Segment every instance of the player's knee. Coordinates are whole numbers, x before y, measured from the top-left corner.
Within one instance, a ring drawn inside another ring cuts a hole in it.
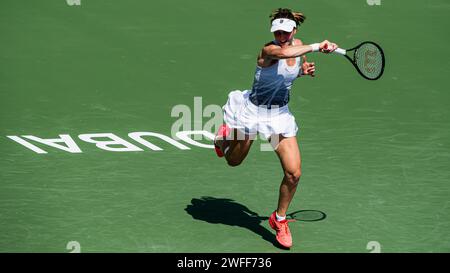
[[[286,181],[290,184],[296,187],[299,182],[301,175],[301,169],[299,168],[300,169],[290,170],[286,170],[285,173]]]

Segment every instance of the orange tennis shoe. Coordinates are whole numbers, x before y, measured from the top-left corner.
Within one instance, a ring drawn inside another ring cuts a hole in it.
[[[223,157],[224,155],[224,154],[220,147],[216,143],[216,139],[221,138],[219,139],[223,139],[225,138],[229,135],[231,130],[230,129],[226,124],[222,124],[219,128],[215,138],[214,141],[215,151],[218,157]]]
[[[269,223],[272,229],[276,230],[276,238],[279,243],[283,246],[289,249],[292,245],[292,237],[289,229],[288,222],[292,222],[292,220],[284,219],[286,220],[278,221],[276,219],[276,212],[273,212],[269,218]]]

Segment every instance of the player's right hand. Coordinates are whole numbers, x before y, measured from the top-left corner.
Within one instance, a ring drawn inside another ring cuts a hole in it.
[[[319,47],[319,51],[323,53],[330,53],[334,51],[338,48],[338,45],[334,43],[327,41],[329,40],[324,40],[324,41],[320,43]]]

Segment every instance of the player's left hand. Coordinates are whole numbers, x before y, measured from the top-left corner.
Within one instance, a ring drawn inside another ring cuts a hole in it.
[[[316,76],[315,75],[315,63],[313,62],[303,62],[302,67],[302,75],[310,75],[312,77]]]

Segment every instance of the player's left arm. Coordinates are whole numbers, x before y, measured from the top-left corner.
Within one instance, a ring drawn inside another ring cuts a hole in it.
[[[302,55],[304,56],[301,56],[302,60],[302,64],[301,71],[298,76],[299,77],[303,76],[304,75],[309,75],[313,77],[314,77],[315,69],[315,63],[313,62],[307,62],[307,58],[306,55]],[[303,45],[303,43],[300,39],[296,39],[295,41],[295,45]]]

